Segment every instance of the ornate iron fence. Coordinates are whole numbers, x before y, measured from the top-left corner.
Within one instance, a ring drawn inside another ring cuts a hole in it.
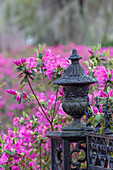
[[[53,83],[61,86],[62,84],[65,95],[65,99],[62,105],[64,111],[73,118],[73,122],[63,127],[61,132],[55,131],[49,132],[47,136],[51,139],[51,156],[52,170],[86,170],[84,169],[91,170],[100,170],[113,169],[113,135],[110,129],[111,113],[109,109],[109,101],[108,103],[109,95],[106,102],[105,119],[105,130],[104,135],[97,134],[100,128],[100,123],[99,121],[95,129],[91,128],[91,123],[88,121],[92,115],[92,111],[88,108],[90,107],[88,96],[89,89],[89,85],[98,81],[90,76],[86,75],[83,68],[79,63],[79,61],[82,57],[78,55],[76,49],[74,49],[71,56],[69,58],[73,63],[68,67],[65,75]],[[85,114],[87,123],[86,124],[81,121],[81,117]],[[96,106],[99,110],[98,98],[96,98]]]

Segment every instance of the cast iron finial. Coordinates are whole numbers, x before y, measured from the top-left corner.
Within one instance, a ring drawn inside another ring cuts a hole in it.
[[[79,55],[78,54],[76,49],[73,49],[72,54],[68,59],[71,60],[78,60],[83,58]]]
[[[81,59],[83,58],[79,55],[78,54],[76,49],[73,49],[72,53],[70,57],[68,59],[72,61],[72,64],[69,65],[65,74],[65,75],[60,78],[56,80],[55,80],[54,84],[59,85],[73,85],[73,86],[78,84],[89,85],[99,81],[96,80],[96,79],[90,76],[85,74],[85,72],[83,68],[79,62],[80,58]]]

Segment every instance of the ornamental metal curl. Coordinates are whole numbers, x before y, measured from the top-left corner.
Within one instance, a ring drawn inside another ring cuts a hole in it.
[[[86,146],[84,146],[85,142],[86,141],[79,141],[75,146],[75,148],[71,150],[70,154],[71,156],[71,164],[75,167],[76,165],[76,169],[80,169],[81,165],[81,163],[84,163],[87,159],[87,153]],[[76,153],[78,157],[78,158],[75,163],[72,159],[72,154],[75,153]],[[84,151],[84,157],[83,158],[79,158],[79,153],[82,151]]]

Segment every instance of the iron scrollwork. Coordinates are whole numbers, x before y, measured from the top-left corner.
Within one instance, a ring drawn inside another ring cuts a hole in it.
[[[96,135],[98,136],[97,138],[95,134],[95,136],[90,136],[89,134],[88,139],[87,147],[88,146],[89,146],[88,155],[88,166],[90,167],[94,167],[98,169],[97,167],[99,167],[100,170],[103,169],[101,170],[105,169],[103,168],[113,170],[113,140],[107,136],[103,136],[103,137],[100,135]]]
[[[84,163],[87,159],[87,153],[86,146],[84,146],[85,142],[86,141],[79,141],[71,151],[70,153],[71,157],[71,165],[75,168],[71,168],[71,170],[80,170],[81,168],[81,163]],[[72,160],[72,159],[74,152],[78,158],[74,160]],[[82,152],[81,156],[82,154],[83,156],[82,157],[81,158],[80,153]],[[83,154],[84,151],[84,155],[83,155]]]

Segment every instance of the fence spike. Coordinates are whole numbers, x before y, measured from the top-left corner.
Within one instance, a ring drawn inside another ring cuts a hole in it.
[[[96,96],[96,106],[98,109],[99,111],[99,107],[98,96]]]
[[[112,121],[112,116],[109,106],[109,94],[106,101],[106,105],[105,116],[105,132],[103,133],[108,134],[112,134],[110,123],[111,119]]]

